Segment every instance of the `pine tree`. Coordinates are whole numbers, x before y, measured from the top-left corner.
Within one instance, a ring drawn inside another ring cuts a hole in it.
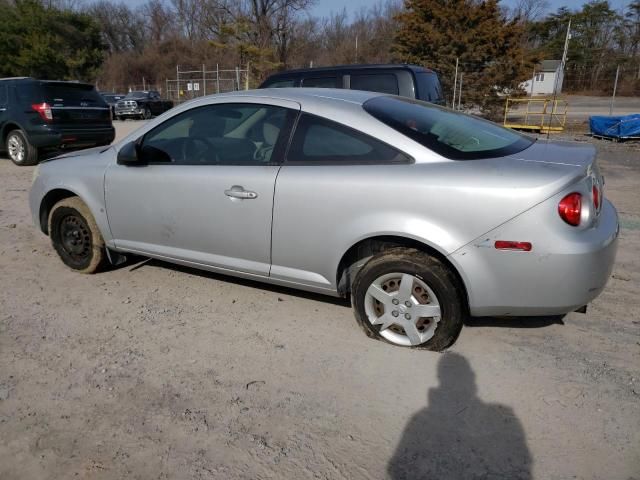
[[[459,59],[459,71],[462,75],[462,104],[469,106],[476,105],[492,117],[499,112],[499,93],[517,91],[521,82],[527,79],[532,70],[535,59],[523,49],[524,27],[517,17],[508,21],[501,12],[497,0],[404,0],[404,10],[396,17],[400,25],[394,41],[394,55],[398,61],[419,64],[431,68],[439,73],[447,98],[452,101],[456,59]]]

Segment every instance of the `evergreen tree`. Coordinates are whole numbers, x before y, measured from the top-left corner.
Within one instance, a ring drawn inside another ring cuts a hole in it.
[[[79,80],[94,80],[103,60],[104,49],[99,26],[89,15],[45,6],[37,0],[17,0],[12,3],[0,1],[0,76],[32,76],[40,78]]]
[[[439,72],[448,99],[452,99],[456,58],[459,58],[459,71],[462,75],[462,104],[477,105],[487,114],[496,115],[500,106],[499,93],[518,91],[520,83],[527,79],[531,73],[535,59],[523,47],[524,28],[518,17],[508,21],[503,15],[496,0],[404,0],[404,11],[397,16],[399,27],[395,40],[394,50],[397,60],[426,66]]]

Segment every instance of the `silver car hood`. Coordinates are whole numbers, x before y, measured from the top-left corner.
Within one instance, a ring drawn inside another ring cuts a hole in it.
[[[62,154],[45,160],[40,163],[43,163],[60,160],[62,159],[76,157],[94,157],[101,153],[102,153],[111,148],[111,146],[106,146],[102,145],[104,146],[95,147],[87,149],[71,151]]]

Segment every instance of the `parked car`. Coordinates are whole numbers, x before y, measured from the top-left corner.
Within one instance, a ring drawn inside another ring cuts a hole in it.
[[[149,119],[154,116],[159,115],[172,108],[173,108],[173,102],[166,100],[162,100],[158,91],[134,91],[127,94],[124,99],[117,102],[115,106],[115,119],[122,120],[128,118],[134,118]]]
[[[261,84],[260,88],[277,88],[300,87],[327,88],[340,88],[378,92],[418,99],[437,104],[444,105],[445,101],[438,75],[432,70],[421,66],[402,64],[394,64],[376,65],[366,64],[364,65],[349,65],[291,70],[271,75]]]
[[[125,98],[127,96],[124,94],[118,94],[106,92],[100,92],[100,94],[105,101],[109,106],[111,110],[112,118],[115,118],[115,106],[117,102]]]
[[[74,150],[99,145],[109,145],[113,140],[115,135],[108,106],[92,85],[83,83],[42,80],[25,77],[0,79],[0,150],[6,151],[13,162],[17,165],[35,165],[46,153],[57,150]]]
[[[397,345],[442,350],[455,340],[466,316],[508,316],[564,314],[582,308],[602,291],[611,272],[617,247],[618,223],[616,210],[604,196],[603,183],[593,146],[533,139],[483,120],[417,100],[360,91],[319,89],[275,89],[208,96],[180,105],[169,115],[152,121],[112,147],[70,154],[39,165],[29,196],[34,223],[47,235],[64,263],[79,272],[93,273],[131,253],[203,269],[335,296],[350,296],[356,317],[368,335]]]

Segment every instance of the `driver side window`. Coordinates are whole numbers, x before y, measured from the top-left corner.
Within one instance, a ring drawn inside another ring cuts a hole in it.
[[[147,163],[169,163],[187,165],[261,165],[279,163],[282,156],[278,153],[282,147],[285,130],[295,112],[281,107],[242,103],[237,104],[218,104],[194,108],[173,117],[146,134],[143,140],[140,151],[143,158]]]

